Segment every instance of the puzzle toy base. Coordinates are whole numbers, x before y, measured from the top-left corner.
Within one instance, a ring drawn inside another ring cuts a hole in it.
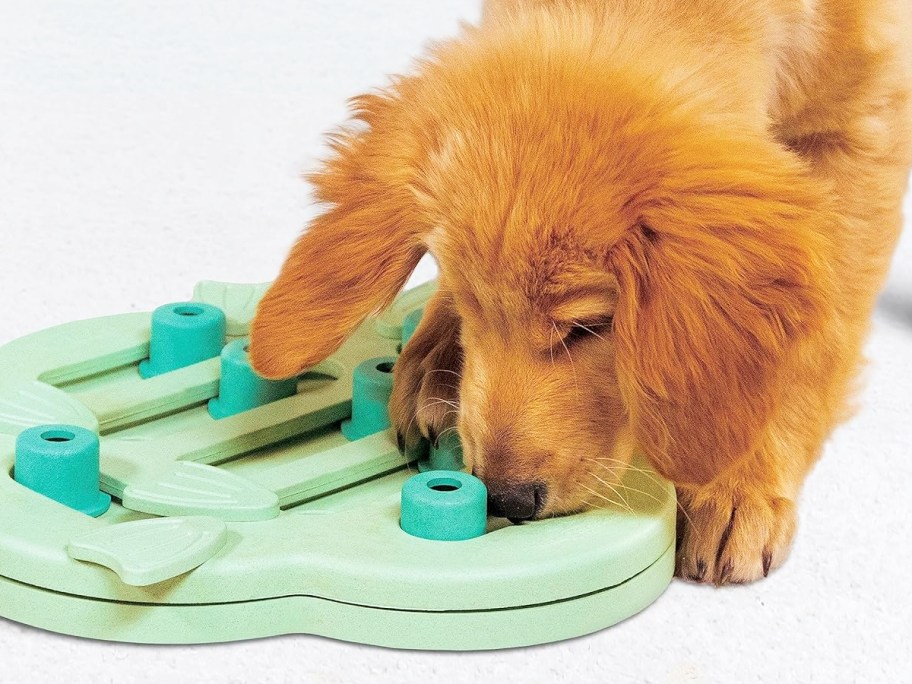
[[[87,638],[138,643],[192,644],[240,640],[296,633],[317,634],[336,639],[385,647],[436,650],[488,650],[546,643],[596,632],[644,609],[664,592],[674,568],[674,551],[671,547],[655,563],[622,584],[581,597],[549,603],[492,611],[415,611],[370,607],[303,595],[234,603],[176,605],[119,603],[57,593],[0,577],[0,602],[7,618],[49,630]]]
[[[513,525],[494,518],[449,519],[424,515],[420,507],[480,498],[471,477],[461,473],[417,473],[421,454],[401,455],[377,405],[387,393],[352,386],[355,369],[367,362],[373,388],[384,386],[401,343],[403,321],[423,307],[435,287],[431,283],[402,294],[389,310],[366,322],[334,356],[298,378],[295,390],[248,387],[230,410],[210,412],[211,402],[243,385],[257,384],[242,371],[224,377],[213,340],[208,338],[205,360],[148,374],[152,315],[128,314],[67,324],[17,340],[0,349],[0,491],[0,615],[48,630],[92,638],[147,643],[202,643],[301,632],[390,647],[451,650],[504,648],[559,640],[597,631],[642,610],[662,593],[673,575],[676,508],[674,490],[639,461],[623,475],[623,504],[577,515]],[[100,474],[97,493],[80,470],[81,500],[112,501],[107,511],[81,511],[54,487],[27,486],[15,480],[16,439],[24,430],[50,424],[56,429],[36,433],[50,460],[66,457],[71,425],[100,435]],[[225,312],[223,345],[233,343],[232,360],[244,364],[239,345],[265,286],[201,283],[193,300]],[[459,468],[458,448],[421,460],[422,468]],[[402,510],[403,490],[416,494]],[[170,357],[156,348],[157,362]]]

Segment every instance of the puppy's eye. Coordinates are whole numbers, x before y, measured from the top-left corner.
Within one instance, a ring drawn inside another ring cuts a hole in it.
[[[611,330],[613,319],[609,318],[596,321],[586,322],[576,322],[570,325],[568,332],[562,339],[563,344],[569,346],[585,339],[592,338],[604,339]]]
[[[573,325],[563,339],[564,344],[569,346],[591,334],[589,329],[581,325]]]

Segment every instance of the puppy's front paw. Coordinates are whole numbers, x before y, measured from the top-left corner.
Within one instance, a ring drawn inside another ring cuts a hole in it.
[[[390,419],[397,433],[400,450],[411,448],[423,437],[435,444],[444,432],[455,428],[458,416],[458,401],[461,366],[461,348],[452,334],[435,335],[432,329],[419,330],[403,350],[394,367],[394,384],[389,406]]]
[[[712,485],[695,489],[679,488],[678,539],[676,574],[687,580],[721,585],[729,583],[744,583],[761,579],[785,561],[790,548],[796,525],[795,505],[791,500],[747,487]]]

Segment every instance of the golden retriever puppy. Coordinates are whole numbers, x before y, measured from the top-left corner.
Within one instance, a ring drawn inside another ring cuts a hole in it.
[[[618,477],[637,450],[677,486],[681,508],[677,573],[693,581],[719,583],[758,580],[785,560],[794,533],[798,492],[830,431],[847,416],[869,318],[901,227],[900,207],[912,156],[910,4],[904,0],[505,0],[487,3],[482,21],[441,45],[384,90],[354,99],[353,124],[333,136],[334,154],[311,179],[325,208],[298,241],[254,318],[251,349],[254,368],[267,377],[291,376],[329,356],[367,316],[389,304],[426,250],[440,265],[440,286],[397,364],[390,414],[405,447],[458,427],[467,463],[489,488],[491,512],[518,521],[571,513],[615,499]]]

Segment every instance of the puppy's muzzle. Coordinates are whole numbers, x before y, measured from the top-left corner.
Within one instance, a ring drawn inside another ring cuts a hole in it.
[[[541,482],[521,483],[502,481],[486,481],[488,492],[488,513],[494,516],[507,518],[514,524],[535,518],[544,507],[547,494],[547,486]]]

